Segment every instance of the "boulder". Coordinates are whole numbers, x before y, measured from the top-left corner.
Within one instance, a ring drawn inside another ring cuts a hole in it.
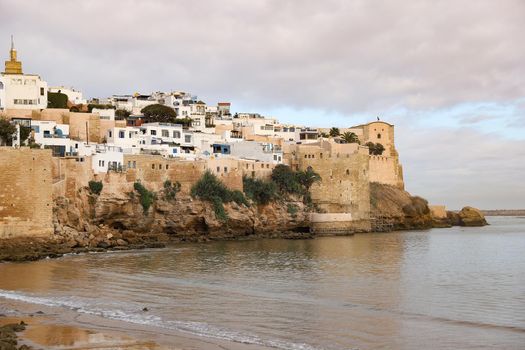
[[[483,226],[488,225],[488,224],[482,212],[478,209],[471,207],[467,206],[462,209],[458,214],[461,226],[466,226],[470,227]]]

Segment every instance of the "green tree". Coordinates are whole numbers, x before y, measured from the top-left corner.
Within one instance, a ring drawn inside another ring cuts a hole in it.
[[[145,122],[156,122],[175,123],[177,115],[174,109],[170,107],[164,105],[158,104],[153,104],[143,108],[140,113],[143,113]]]
[[[60,92],[48,92],[48,108],[54,108],[67,109],[68,107],[68,99],[67,95]]]
[[[375,154],[378,155],[382,155],[382,153],[383,153],[385,149],[383,145],[379,143],[376,143],[375,148]]]
[[[365,144],[369,149],[369,154],[372,155],[382,155],[385,149],[383,145],[379,143],[374,144],[373,142],[368,142]]]
[[[131,113],[129,111],[122,109],[117,109],[115,112],[115,119],[117,120],[121,120],[125,119],[129,117]]]
[[[347,143],[360,143],[358,136],[354,133],[352,132],[346,132],[342,134],[342,139]]]
[[[295,174],[299,182],[304,188],[306,191],[304,192],[309,192],[311,187],[314,183],[322,181],[321,180],[321,176],[313,170],[313,168],[309,166],[305,171],[299,171]]]
[[[0,144],[11,145],[12,141],[13,135],[16,131],[16,126],[4,117],[0,117]]]
[[[243,179],[243,188],[246,196],[258,204],[265,205],[275,199],[277,195],[276,190],[277,190],[276,185],[273,181],[265,181],[255,178],[244,176]]]
[[[301,184],[299,182],[295,172],[288,166],[283,164],[278,164],[273,170],[271,176],[272,181],[276,184],[280,191],[284,193],[291,193],[302,194]]]
[[[334,137],[336,137],[340,135],[340,131],[339,128],[335,127],[332,127],[329,132],[329,136]]]

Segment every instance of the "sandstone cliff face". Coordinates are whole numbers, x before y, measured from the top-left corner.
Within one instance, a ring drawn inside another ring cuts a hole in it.
[[[427,201],[422,198],[415,196],[397,187],[376,183],[371,183],[370,187],[372,230],[377,231],[403,230],[410,229],[424,229],[433,227],[433,219]]]
[[[278,236],[287,237],[305,229],[309,226],[307,209],[301,201],[292,202],[298,210],[293,214],[288,213],[288,202],[277,202],[262,206],[252,205],[248,207],[234,203],[225,204],[225,209],[229,219],[225,222],[218,220],[210,203],[194,199],[187,195],[179,194],[176,199],[166,200],[160,191],[157,198],[147,212],[144,211],[136,194],[109,192],[96,196],[89,193],[87,189],[80,189],[74,199],[59,198],[55,202],[55,232],[60,236],[65,236],[72,246],[114,246],[120,243],[135,244],[140,243],[139,237],[156,237],[161,241],[169,240],[182,241],[201,241],[219,239],[232,239],[250,236],[274,237]]]

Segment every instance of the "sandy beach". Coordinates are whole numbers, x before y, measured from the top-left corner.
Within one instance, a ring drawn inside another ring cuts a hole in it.
[[[95,316],[79,314],[73,311],[59,308],[14,301],[8,301],[4,299],[0,304],[0,327],[8,324],[24,322],[27,326],[25,330],[18,333],[18,346],[25,345],[29,346],[36,350],[86,350],[90,349],[105,350],[173,350],[196,349],[210,350],[239,349],[267,349],[269,348],[254,345],[234,343],[214,339],[202,338],[169,330],[159,333],[159,330],[145,326],[110,320]]]

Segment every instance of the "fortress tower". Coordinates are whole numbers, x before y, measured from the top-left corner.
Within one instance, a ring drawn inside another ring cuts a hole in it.
[[[21,62],[17,60],[17,52],[15,48],[14,47],[14,40],[12,35],[11,37],[11,38],[10,60],[6,61],[5,62],[5,69],[4,74],[23,74],[22,69],[22,64]]]

